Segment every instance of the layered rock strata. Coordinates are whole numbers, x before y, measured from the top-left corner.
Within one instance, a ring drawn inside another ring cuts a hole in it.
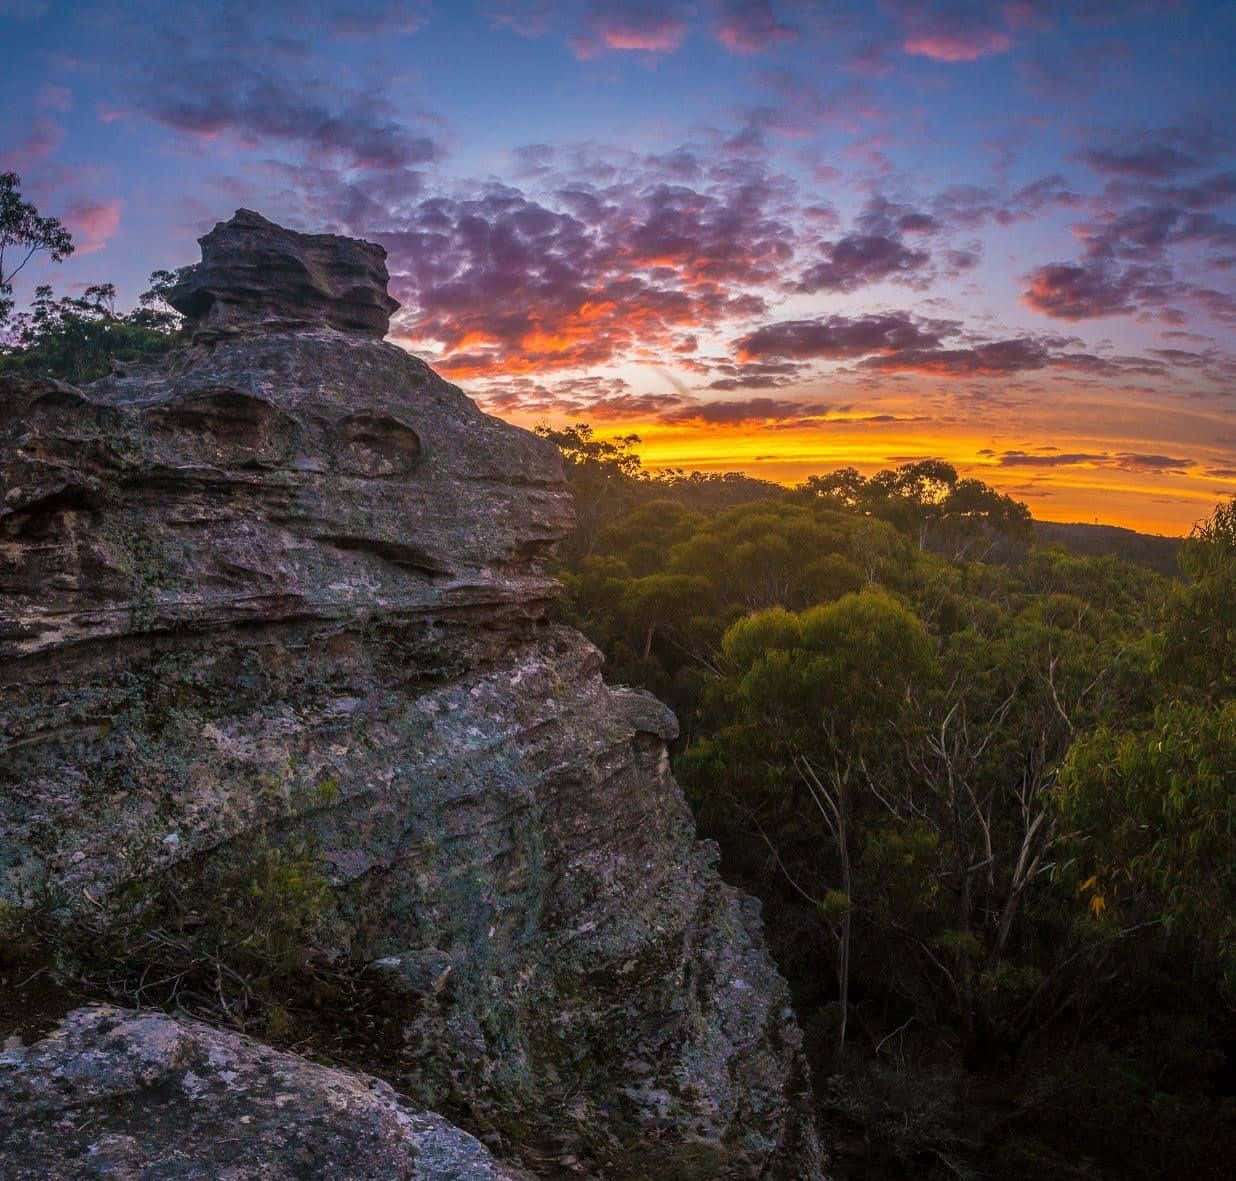
[[[371,1063],[414,1101],[446,1112],[547,1176],[811,1179],[820,1171],[794,1014],[762,941],[757,905],[720,881],[714,846],[699,842],[667,759],[674,718],[648,694],[604,685],[597,651],[578,634],[545,622],[555,590],[544,563],[572,520],[558,454],[548,442],[489,417],[417,359],[376,338],[390,309],[380,248],[283,230],[244,212],[203,238],[204,265],[176,293],[195,340],[157,368],[85,388],[9,379],[0,401],[0,903],[94,920],[173,879],[246,863],[257,843],[311,850],[329,885],[333,961],[359,965],[380,988],[391,1044]]]

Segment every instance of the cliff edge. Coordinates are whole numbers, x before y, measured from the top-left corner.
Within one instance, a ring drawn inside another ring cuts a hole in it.
[[[440,1112],[537,1177],[816,1179],[822,1174],[798,1032],[784,984],[765,951],[756,903],[720,881],[714,845],[699,841],[665,753],[676,722],[653,697],[603,684],[598,653],[581,635],[545,622],[556,588],[544,564],[573,519],[557,451],[546,441],[489,417],[419,360],[382,340],[392,310],[382,249],[336,236],[295,234],[243,210],[202,239],[203,261],[171,295],[189,321],[187,344],[154,367],[77,389],[46,381],[0,378],[0,917],[48,946],[72,996],[181,1009],[378,1075],[414,1104]],[[279,920],[264,928],[253,916],[266,905]],[[40,1060],[34,1046],[9,1064]]]

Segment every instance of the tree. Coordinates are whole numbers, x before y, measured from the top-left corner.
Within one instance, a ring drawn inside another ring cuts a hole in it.
[[[597,439],[590,424],[583,423],[558,429],[542,425],[535,429],[536,434],[555,444],[562,453],[568,481],[575,498],[576,530],[563,549],[569,558],[582,558],[593,554],[602,526],[631,506],[633,489],[641,473],[641,462],[634,450],[641,440],[634,433],[611,441]]]
[[[991,549],[1000,538],[1023,546],[1031,540],[1031,517],[1027,507],[974,478],[960,479],[954,466],[938,459],[927,459],[882,471],[867,480],[853,467],[838,469],[824,476],[812,476],[795,490],[796,497],[809,503],[878,517],[890,522],[901,531],[917,539],[919,550],[932,549],[958,559]]]
[[[855,885],[855,814],[866,794],[884,808],[889,756],[895,752],[898,720],[909,702],[913,683],[930,675],[933,663],[930,640],[914,614],[882,592],[865,590],[795,615],[779,607],[752,614],[734,624],[724,636],[725,655],[738,668],[737,698],[745,724],[765,730],[773,784],[797,783],[831,842],[837,865],[836,886],[821,892],[795,877],[794,889],[812,900],[820,916],[834,929],[839,1017],[836,1046],[838,1059],[844,1052],[850,1004],[851,956]],[[772,848],[779,865],[789,874],[781,850]]]
[[[74,251],[71,234],[55,217],[41,217],[33,204],[22,199],[19,189],[20,177],[14,172],[0,173],[0,324],[6,320],[12,308],[12,281],[39,251],[47,251],[53,262],[60,262]]]
[[[1195,527],[1181,551],[1180,564],[1191,584],[1176,588],[1167,605],[1161,677],[1178,685],[1182,695],[1201,696],[1217,700],[1236,694],[1236,498],[1228,504],[1218,506],[1211,518]]]
[[[1214,512],[1208,519],[1195,525],[1181,549],[1180,564],[1185,574],[1192,580],[1199,581],[1207,576],[1223,572],[1224,568],[1236,564],[1236,496],[1227,505],[1217,505]]]

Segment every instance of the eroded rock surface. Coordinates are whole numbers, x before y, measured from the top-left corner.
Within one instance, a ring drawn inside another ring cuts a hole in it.
[[[0,400],[0,904],[94,921],[216,866],[244,868],[258,843],[312,849],[330,888],[330,957],[381,983],[380,1014],[393,1031],[376,1062],[359,1050],[354,1062],[552,1176],[813,1179],[820,1171],[797,1030],[786,989],[765,951],[755,904],[719,880],[714,847],[698,841],[665,751],[675,720],[648,694],[604,685],[597,651],[578,634],[544,621],[555,590],[543,563],[572,520],[558,455],[549,443],[484,415],[458,390],[398,348],[331,325],[293,328],[201,338],[157,369],[79,389],[7,378]],[[224,226],[202,241],[239,240]]]
[[[0,1174],[10,1181],[38,1181],[106,1178],[166,1181],[531,1181],[527,1173],[495,1161],[480,1142],[431,1112],[420,1109],[376,1079],[318,1065],[193,1021],[102,1006],[72,1012],[45,1041],[0,1052]]]
[[[387,292],[386,250],[375,244],[334,235],[308,235],[288,231],[250,210],[240,210],[229,222],[219,224],[201,240],[202,260],[170,293],[169,302],[190,319],[197,334],[280,328],[328,327],[377,339],[386,335],[391,314],[400,306]]]

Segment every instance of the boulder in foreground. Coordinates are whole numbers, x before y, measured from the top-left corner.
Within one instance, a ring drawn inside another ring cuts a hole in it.
[[[195,1021],[101,1006],[71,1012],[52,1034],[35,1045],[0,1051],[0,1175],[10,1181],[71,1181],[78,1178],[155,1181],[526,1181],[529,1175],[496,1162],[478,1141],[439,1117],[416,1107],[379,1080],[316,1064]]]

